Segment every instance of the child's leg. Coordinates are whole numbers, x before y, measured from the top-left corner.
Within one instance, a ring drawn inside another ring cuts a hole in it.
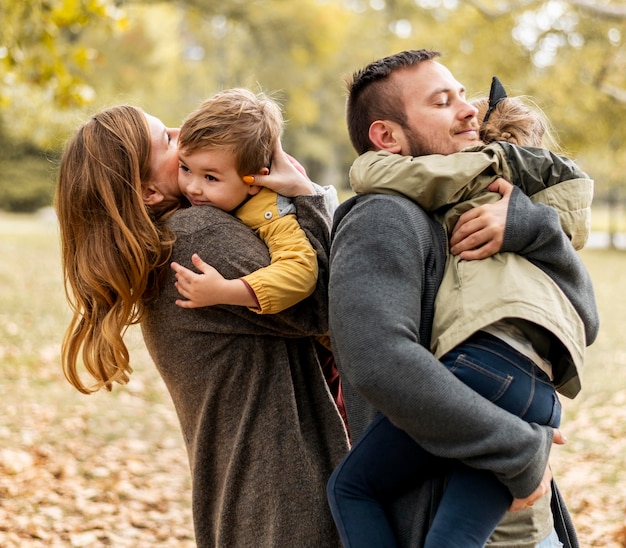
[[[479,332],[440,359],[461,381],[500,407],[518,416],[528,422],[555,427],[559,427],[561,415],[561,405],[554,387],[545,373],[538,368],[532,361],[499,339],[488,334]]]
[[[330,508],[344,546],[358,548],[367,547],[386,548],[396,546],[396,541],[385,512],[384,505],[415,485],[424,475],[424,470],[428,470],[428,477],[434,475],[433,471],[444,465],[444,461],[429,454],[404,432],[392,425],[386,417],[379,415],[371,424],[331,475],[327,490]]]
[[[424,548],[482,548],[503,517],[512,501],[512,496],[508,490],[491,472],[473,469],[460,464],[451,474],[425,542]]]
[[[561,406],[553,386],[545,374],[530,360],[505,343],[490,335],[479,333],[440,359],[457,377],[481,395],[505,409],[529,421],[557,427],[560,420]],[[427,538],[426,547],[483,547],[512,502],[512,496],[493,474],[459,465],[450,478]]]

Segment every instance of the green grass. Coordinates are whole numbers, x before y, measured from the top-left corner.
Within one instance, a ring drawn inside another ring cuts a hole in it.
[[[137,329],[131,330],[128,339],[135,371],[128,386],[89,396],[81,395],[64,380],[59,361],[60,342],[69,319],[62,283],[56,222],[35,216],[0,214],[0,400],[4,406],[0,418],[0,546],[191,546],[190,492],[186,458],[174,411],[160,379],[145,350]],[[623,335],[626,315],[626,251],[585,250],[582,255],[594,280],[601,318],[601,330],[597,341],[587,352],[582,395],[564,403],[565,414],[562,427],[570,441],[553,451],[553,468],[574,514],[583,546],[625,546],[617,540],[625,522],[623,510],[626,500],[626,339]]]

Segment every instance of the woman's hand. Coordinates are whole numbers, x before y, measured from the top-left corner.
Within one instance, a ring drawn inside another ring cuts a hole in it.
[[[500,193],[503,198],[497,202],[476,207],[462,214],[454,227],[450,240],[450,252],[454,255],[460,255],[461,259],[468,260],[483,259],[495,254],[501,249],[504,238],[509,201],[514,185],[499,177],[487,187],[487,190]]]
[[[287,197],[292,197],[304,195],[314,195],[316,192],[302,165],[283,150],[280,142],[278,142],[274,151],[270,173],[266,175],[247,175],[243,177],[244,182],[248,184],[267,187],[277,193]]]

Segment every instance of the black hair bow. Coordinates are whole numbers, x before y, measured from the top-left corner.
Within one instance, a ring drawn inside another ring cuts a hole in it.
[[[497,105],[502,101],[507,98],[506,92],[502,84],[498,78],[495,75],[492,80],[488,103],[490,104],[484,118],[483,123],[487,122],[491,114]]]

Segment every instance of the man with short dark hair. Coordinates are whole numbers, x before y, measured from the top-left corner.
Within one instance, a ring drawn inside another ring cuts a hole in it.
[[[451,374],[429,352],[434,300],[442,276],[448,243],[443,229],[414,203],[403,197],[371,194],[355,196],[342,205],[335,216],[331,257],[330,298],[330,330],[336,359],[344,381],[344,393],[352,437],[355,443],[378,412],[384,413],[390,421],[432,454],[442,458],[441,477],[446,473],[445,459],[453,459],[474,467],[492,471],[516,498],[513,510],[531,506],[549,492],[551,475],[546,465],[552,442],[562,442],[560,433],[548,427],[529,424],[482,398]],[[437,51],[413,50],[386,57],[357,72],[349,86],[347,120],[351,141],[359,154],[369,150],[385,150],[406,155],[451,154],[479,142],[476,109],[466,101],[464,88],[437,60]],[[526,250],[539,248],[547,256],[568,257],[557,213],[547,206],[532,204],[521,192],[502,182],[503,200],[468,211],[460,220],[450,239],[451,252],[467,259],[481,259],[503,250],[523,255]],[[400,546],[421,546],[441,482],[434,479],[394,506],[395,531]],[[523,513],[517,514],[493,546],[533,547],[543,541],[552,518],[546,510],[548,523],[538,531],[532,518],[526,528]]]

